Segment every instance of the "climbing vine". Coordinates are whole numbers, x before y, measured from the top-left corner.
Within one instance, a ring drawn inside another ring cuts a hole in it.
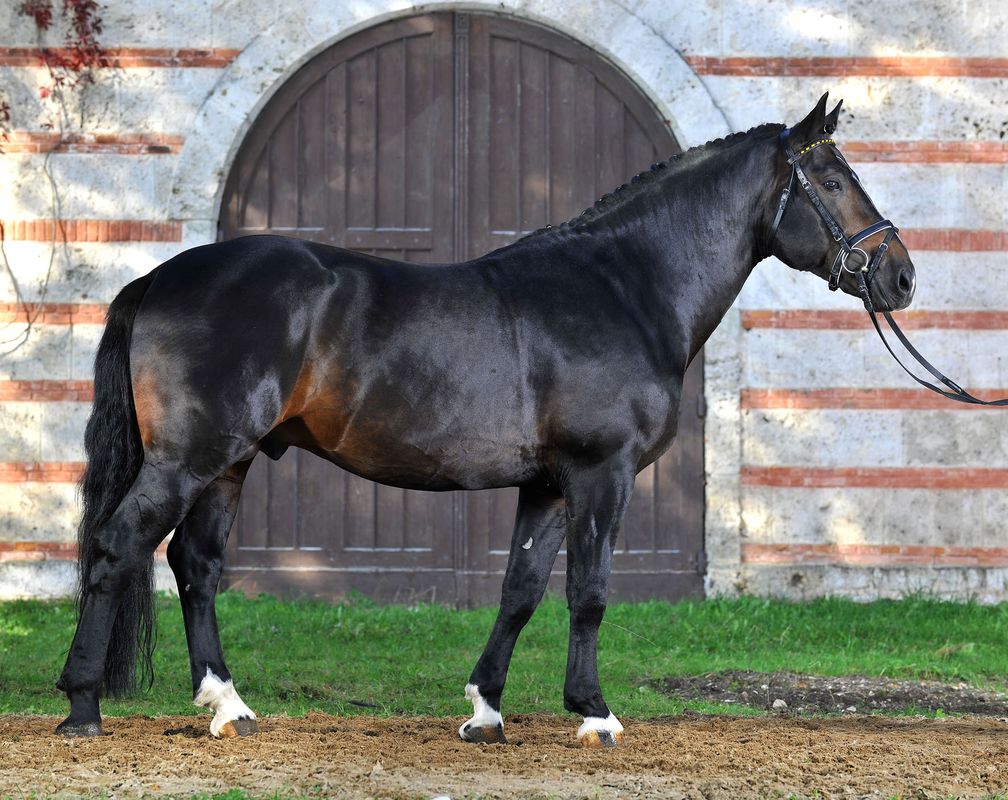
[[[58,16],[54,0],[23,0],[18,8],[20,14],[34,21],[39,41],[38,53],[39,65],[46,70],[47,79],[39,88],[39,99],[51,103],[56,116],[47,116],[41,124],[44,129],[57,131],[56,141],[47,148],[42,168],[50,188],[50,216],[53,221],[48,266],[39,290],[39,302],[30,305],[25,302],[19,281],[4,249],[5,231],[0,220],[0,261],[10,280],[17,302],[28,325],[13,338],[0,342],[8,352],[21,346],[28,338],[46,296],[49,283],[60,245],[68,265],[71,261],[62,220],[60,192],[51,168],[50,155],[64,144],[69,121],[67,96],[83,85],[95,83],[95,69],[110,66],[109,52],[98,41],[103,28],[97,0],[60,0]],[[12,110],[7,98],[0,97],[0,142],[10,142]],[[44,46],[42,37],[55,26],[63,26],[63,47]]]
[[[62,0],[61,15],[66,25],[63,48],[41,47],[39,56],[41,65],[46,68],[49,76],[49,83],[39,88],[42,99],[50,98],[62,90],[73,90],[82,83],[94,83],[94,69],[109,66],[108,52],[99,44],[98,37],[102,30],[102,21],[98,14],[97,0]],[[33,19],[40,33],[47,31],[53,26],[54,20],[53,0],[23,0],[20,9],[21,14]]]

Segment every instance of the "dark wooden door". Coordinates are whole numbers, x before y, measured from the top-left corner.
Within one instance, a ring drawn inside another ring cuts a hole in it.
[[[572,218],[602,194],[680,148],[652,105],[621,73],[586,47],[545,28],[494,15],[439,12],[381,24],[341,42],[309,62],[272,97],[242,145],[226,186],[221,223],[221,237],[274,231],[392,257],[439,262],[468,258],[511,242],[538,227]],[[293,449],[276,464],[258,456],[245,485],[239,516],[231,536],[226,583],[253,591],[292,591],[332,597],[352,590],[387,599],[423,598],[468,604],[496,601],[505,564],[517,493],[511,490],[443,494],[405,491],[372,483]],[[678,597],[702,593],[703,514],[702,367],[700,358],[688,374],[678,441],[672,452],[640,474],[614,562],[613,593],[623,598]],[[555,570],[555,585],[562,585],[563,552]]]

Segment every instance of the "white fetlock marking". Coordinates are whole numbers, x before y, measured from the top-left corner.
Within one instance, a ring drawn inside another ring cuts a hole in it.
[[[221,729],[229,722],[244,718],[255,719],[256,715],[242,700],[234,688],[231,680],[221,681],[208,666],[206,675],[202,681],[193,702],[195,706],[207,707],[216,712],[210,724],[211,734],[218,739]]]
[[[530,550],[533,545],[533,538],[531,537],[521,546],[525,550]]]
[[[474,711],[474,716],[459,728],[459,737],[465,739],[464,732],[467,727],[492,727],[503,726],[503,720],[501,714],[490,706],[480,694],[477,686],[473,684],[467,684],[464,695],[473,703]]]
[[[577,738],[580,739],[588,733],[592,731],[606,731],[615,734],[622,733],[624,729],[622,725],[611,712],[607,718],[595,717],[585,717],[583,723],[579,728],[577,732]]]

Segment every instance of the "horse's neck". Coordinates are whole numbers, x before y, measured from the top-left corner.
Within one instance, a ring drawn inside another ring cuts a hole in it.
[[[658,323],[668,327],[668,335],[687,344],[688,360],[692,360],[732,305],[755,265],[764,257],[763,240],[775,182],[771,144],[761,140],[743,153],[717,152],[690,174],[670,175],[658,205],[642,215],[637,225],[626,226],[624,236],[641,238],[654,263],[641,273],[654,293]],[[639,241],[633,248],[640,251]]]

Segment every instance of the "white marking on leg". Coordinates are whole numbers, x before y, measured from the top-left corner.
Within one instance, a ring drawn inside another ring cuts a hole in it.
[[[623,733],[623,726],[611,712],[607,718],[595,717],[585,717],[583,723],[579,728],[577,732],[577,738],[580,739],[588,733],[592,731],[605,731],[615,734]]]
[[[459,728],[459,734],[462,739],[466,738],[464,733],[468,728],[479,727],[477,728],[503,726],[503,720],[500,712],[492,708],[481,695],[476,684],[467,684],[465,688],[465,696],[473,703],[474,711],[474,716]]]
[[[256,715],[242,700],[235,689],[231,680],[223,681],[208,667],[206,675],[202,680],[193,702],[195,706],[207,707],[213,710],[215,714],[210,726],[211,735],[219,739],[221,729],[229,722],[240,719],[255,719]]]
[[[533,538],[531,537],[521,546],[525,550],[530,550],[533,545]]]

